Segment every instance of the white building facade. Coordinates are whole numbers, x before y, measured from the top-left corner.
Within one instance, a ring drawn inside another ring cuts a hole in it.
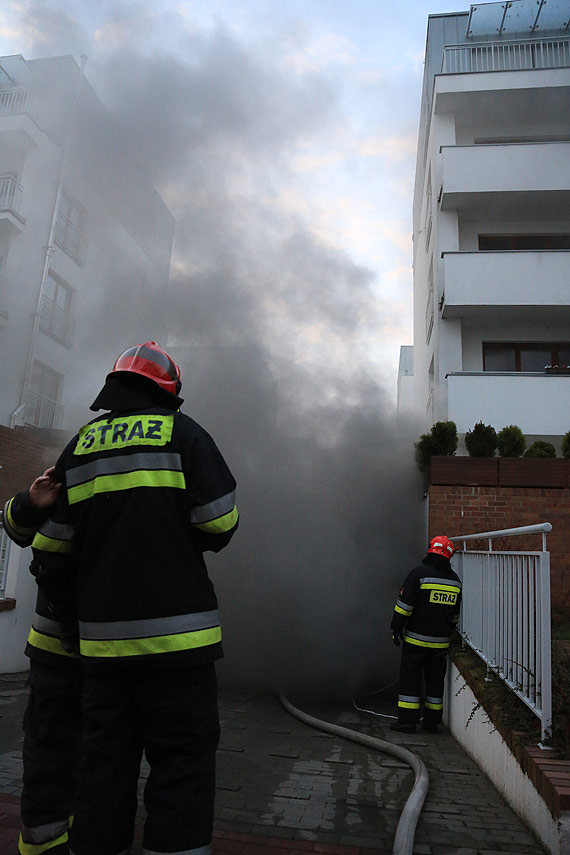
[[[497,429],[516,423],[527,436],[557,440],[570,429],[570,375],[558,366],[570,365],[570,11],[568,2],[516,0],[472,6],[468,13],[429,16],[413,210],[414,270],[414,354],[403,348],[398,385],[400,412],[414,411],[427,430],[435,421],[454,420],[461,435],[481,421]]]
[[[26,61],[22,56],[0,57],[0,357],[3,368],[0,389],[0,424],[12,427],[28,425],[44,429],[76,429],[113,359],[130,343],[165,336],[165,312],[174,220],[146,173],[137,163],[124,136],[96,96],[79,65],[70,56]]]

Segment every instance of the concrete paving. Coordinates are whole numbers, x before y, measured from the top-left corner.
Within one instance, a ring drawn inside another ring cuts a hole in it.
[[[390,855],[398,818],[413,784],[413,771],[399,759],[309,727],[286,711],[275,694],[268,691],[221,688],[220,693],[222,736],[218,754],[215,826],[212,854],[237,853],[244,855],[289,855],[314,852],[323,855]],[[318,718],[405,746],[423,759],[430,774],[430,790],[416,830],[414,855],[541,855],[543,848],[447,731],[434,735],[405,735],[389,731],[390,719],[357,710],[351,703],[308,701],[289,696],[291,703]],[[17,852],[16,842],[22,769],[21,752],[21,721],[27,697],[25,675],[0,675],[0,855]],[[141,807],[132,855],[139,854],[144,812]],[[390,705],[367,703],[366,708],[378,714],[394,712]],[[141,794],[149,769],[143,762],[140,781]]]

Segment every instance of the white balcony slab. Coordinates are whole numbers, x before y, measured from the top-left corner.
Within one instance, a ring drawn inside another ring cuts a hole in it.
[[[444,286],[445,297],[442,313],[444,319],[461,317],[476,320],[499,320],[513,316],[547,320],[550,316],[561,321],[561,313],[570,320],[569,290],[570,276],[570,250],[542,250],[538,251],[496,251],[443,253]]]
[[[440,196],[441,210],[465,210],[478,205],[491,208],[499,203],[523,206],[551,206],[553,212],[570,209],[570,142],[547,142],[543,143],[518,143],[486,145],[441,146],[441,167],[442,182]]]
[[[507,425],[517,424],[525,434],[541,435],[564,435],[570,428],[570,376],[551,376],[540,374],[502,374],[490,372],[475,373],[456,373],[447,375],[448,418],[455,421],[459,434],[473,429],[476,423],[481,421],[492,426],[498,431]]]

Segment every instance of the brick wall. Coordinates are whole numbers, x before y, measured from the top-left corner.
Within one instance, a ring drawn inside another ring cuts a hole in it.
[[[24,428],[11,429],[5,426],[0,425],[0,501],[0,507],[14,494],[27,488],[31,482],[49,466],[55,463],[65,444],[66,436],[61,432],[54,432],[44,431],[42,436],[38,436],[38,432]]]
[[[443,533],[450,535],[469,534],[484,531],[498,530],[550,521],[554,529],[547,536],[547,547],[551,554],[551,593],[553,608],[567,613],[570,608],[570,487],[504,486],[479,486],[475,484],[429,484],[429,537]],[[496,547],[512,550],[525,549],[541,550],[541,535],[534,535],[526,538],[508,538]],[[567,462],[559,459],[560,469],[564,469]],[[434,472],[434,480],[454,480],[441,478]]]

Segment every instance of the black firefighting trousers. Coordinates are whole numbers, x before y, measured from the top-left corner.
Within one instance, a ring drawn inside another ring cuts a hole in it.
[[[208,664],[170,668],[130,665],[85,674],[83,755],[70,849],[73,855],[116,855],[127,852],[132,842],[137,805],[137,786],[143,750],[151,768],[144,790],[146,814],[142,852],[154,855],[177,852],[207,855],[212,834],[215,787],[215,756],[220,734],[215,666]]]
[[[81,726],[81,699],[82,679],[78,668],[66,662],[59,666],[32,659],[30,663],[30,694],[24,717],[23,768],[23,786],[21,796],[21,812],[22,826],[19,843],[19,853],[38,855],[47,851],[56,855],[67,851],[68,827],[73,811],[76,790]]]
[[[423,721],[427,726],[437,725],[442,721],[444,685],[447,661],[448,649],[439,649],[420,646],[403,641],[400,669],[398,705],[398,721],[404,724],[415,724],[419,721],[422,704],[422,682],[424,682],[425,694],[423,698]]]

